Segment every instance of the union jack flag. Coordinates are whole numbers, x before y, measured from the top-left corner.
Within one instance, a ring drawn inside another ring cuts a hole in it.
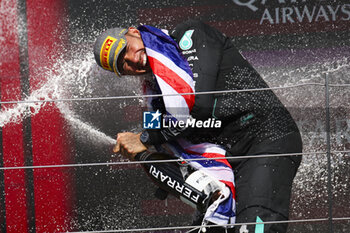
[[[189,95],[195,92],[192,72],[184,56],[179,51],[177,43],[169,36],[159,29],[149,26],[144,25],[139,27],[143,41],[145,46],[149,64],[156,79],[160,89],[163,94],[172,95],[170,96],[164,96],[163,99],[166,109],[170,115],[174,117],[179,116],[189,116],[195,101],[195,95]],[[182,94],[190,94],[188,95],[180,95]]]
[[[195,90],[192,72],[185,57],[179,52],[180,50],[176,42],[162,30],[146,25],[138,27],[145,47],[149,63],[160,90],[162,94],[171,96],[163,96],[164,105],[168,114],[178,119],[176,116],[189,116],[193,107],[195,100]],[[222,196],[216,201],[208,207],[204,217],[204,221],[209,221],[216,224],[231,224],[235,222],[235,194],[234,177],[232,169],[228,161],[224,158],[226,151],[219,146],[211,143],[192,144],[180,138],[177,141],[168,143],[175,155],[184,159],[211,158],[207,160],[194,160],[187,162],[193,167],[215,178],[225,184],[225,189],[221,191]],[[191,95],[180,95],[185,93]]]

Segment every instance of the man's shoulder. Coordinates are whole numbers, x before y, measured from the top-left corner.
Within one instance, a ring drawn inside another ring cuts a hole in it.
[[[216,43],[220,42],[222,44],[226,41],[227,37],[221,32],[216,29],[205,22],[204,22],[200,20],[192,19],[183,22],[177,25],[174,30],[170,31],[170,36],[174,39],[179,42],[184,36],[187,37],[191,37],[195,40],[196,40],[203,41],[201,40],[209,41],[216,44]]]
[[[209,26],[206,23],[200,20],[196,19],[191,19],[187,20],[177,25],[176,28],[181,27],[179,28],[184,27],[202,27]]]
[[[194,19],[190,19],[179,24],[170,32],[171,36],[175,38],[181,37],[184,33],[185,32],[189,30],[204,30],[205,28],[209,28],[211,27],[203,22],[204,21]]]

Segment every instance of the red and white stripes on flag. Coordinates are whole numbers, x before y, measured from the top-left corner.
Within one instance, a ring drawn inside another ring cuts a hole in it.
[[[233,171],[231,166],[225,158],[226,151],[219,146],[211,143],[192,144],[180,138],[177,142],[178,146],[172,142],[172,149],[177,151],[175,153],[181,154],[182,159],[191,159],[188,162],[191,166],[201,171],[218,180],[226,185],[225,189],[221,190],[222,198],[218,200],[209,206],[204,217],[204,220],[218,224],[231,224],[235,223],[236,213],[235,189],[234,176]],[[198,158],[208,158],[208,160],[192,160]]]
[[[171,116],[178,119],[185,116],[189,116],[195,101],[195,97],[194,92],[195,92],[192,72],[188,65],[187,61],[183,55],[178,52],[178,46],[174,40],[173,40],[161,30],[148,26],[142,26],[137,29],[139,29],[145,46],[149,64],[155,77],[162,94],[168,95],[163,97],[164,104],[166,109]]]

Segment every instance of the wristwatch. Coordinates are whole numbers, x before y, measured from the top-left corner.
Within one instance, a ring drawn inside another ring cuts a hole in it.
[[[140,141],[145,145],[149,145],[150,141],[150,137],[148,132],[146,131],[148,130],[144,130],[141,134],[140,137]]]

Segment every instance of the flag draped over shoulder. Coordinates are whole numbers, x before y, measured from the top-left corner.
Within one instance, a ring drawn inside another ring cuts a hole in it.
[[[177,44],[173,39],[161,30],[150,26],[143,25],[138,27],[145,47],[149,63],[157,83],[162,94],[171,96],[163,96],[163,101],[167,112],[172,118],[186,120],[189,116],[195,101],[195,92],[192,72],[185,57],[181,54]],[[234,177],[232,169],[228,161],[224,158],[226,151],[219,146],[211,143],[192,144],[181,138],[175,141],[172,141],[169,145],[176,156],[186,159],[211,158],[207,160],[202,160],[188,161],[189,165],[201,171],[225,184],[225,188],[221,192],[222,196],[209,206],[203,220],[212,222],[216,224],[231,224],[235,222],[235,196]],[[193,93],[193,95],[182,95],[181,94],[189,94]]]
[[[177,95],[180,94],[194,93],[194,85],[192,72],[186,60],[179,51],[177,43],[170,37],[161,30],[150,26],[141,26],[137,29],[141,32],[142,39],[145,46],[149,64],[155,77],[160,89],[163,94],[172,95],[170,96],[164,96],[163,99],[167,112],[172,116],[176,118],[187,116],[189,116],[195,101],[195,95]]]

